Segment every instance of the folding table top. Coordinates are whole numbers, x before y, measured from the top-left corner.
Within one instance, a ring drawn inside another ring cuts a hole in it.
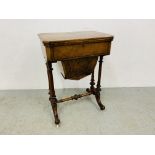
[[[38,34],[40,39],[44,44],[45,46],[48,45],[58,46],[61,45],[68,45],[72,44],[89,43],[98,42],[107,41],[111,41],[113,40],[113,36],[108,34],[103,33],[94,31],[80,31],[76,32],[68,32],[62,33],[64,32],[60,33],[42,33]]]

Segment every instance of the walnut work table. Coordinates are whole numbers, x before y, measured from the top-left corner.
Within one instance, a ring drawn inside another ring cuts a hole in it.
[[[58,116],[57,108],[57,104],[62,102],[80,98],[86,96],[93,94],[94,95],[99,106],[101,110],[105,110],[105,106],[101,103],[100,97],[101,85],[100,86],[101,78],[102,64],[103,56],[111,54],[110,53],[111,41],[113,40],[113,36],[106,34],[98,32],[92,31],[85,31],[81,32],[77,32],[59,33],[43,33],[39,34],[39,37],[41,41],[43,54],[46,60],[47,71],[49,84],[49,95],[50,95],[49,99],[52,107],[55,120],[55,124],[59,124],[60,120]],[[76,94],[70,97],[63,99],[58,100],[56,97],[54,86],[53,71],[52,64],[57,62],[60,64],[63,71],[62,72],[64,79],[77,80],[79,80],[91,74],[90,88],[86,89],[86,92],[81,94]],[[98,58],[99,56],[99,62],[98,79],[96,87],[95,86],[94,75],[94,71]]]

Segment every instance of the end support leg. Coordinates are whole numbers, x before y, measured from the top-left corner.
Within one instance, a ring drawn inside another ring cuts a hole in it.
[[[96,88],[94,87],[95,83],[94,76],[94,70],[91,75],[90,89],[86,89],[87,92],[90,92],[95,95],[96,100],[101,110],[104,110],[105,108],[105,107],[102,103],[100,99],[100,95],[101,87],[100,83],[101,79],[102,63],[103,56],[100,56],[99,64],[98,77],[97,87]]]
[[[56,98],[52,98],[50,97],[49,99],[51,103],[52,108],[55,120],[55,124],[58,125],[60,122],[58,115],[57,108],[57,99]]]
[[[105,107],[102,103],[100,99],[100,95],[101,87],[100,83],[101,79],[102,65],[103,60],[103,56],[100,56],[99,63],[98,77],[97,85],[95,93],[95,97],[98,104],[101,110],[104,110],[105,108]]]
[[[56,125],[60,123],[59,116],[58,118],[57,105],[57,99],[55,94],[54,83],[52,69],[53,71],[52,64],[52,63],[48,61],[46,64],[47,68],[48,79],[49,83],[49,96],[50,94],[49,100],[50,100],[53,111],[54,116],[55,120],[55,123]]]
[[[102,103],[100,99],[100,93],[96,93],[98,94],[95,94],[95,97],[98,104],[101,110],[104,110],[105,108],[105,107]]]

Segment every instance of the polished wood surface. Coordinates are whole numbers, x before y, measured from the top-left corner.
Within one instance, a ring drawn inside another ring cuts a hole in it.
[[[52,107],[55,120],[55,124],[59,124],[60,122],[58,115],[57,108],[57,103],[59,103],[75,99],[76,100],[79,98],[93,94],[94,95],[99,106],[101,110],[104,110],[105,108],[100,99],[101,84],[101,76],[102,68],[103,56],[111,54],[110,53],[111,43],[113,39],[113,36],[104,33],[92,31],[85,31],[83,32],[79,32],[57,33],[43,33],[39,34],[39,37],[41,41],[41,44],[44,56],[46,60],[47,71],[49,83],[49,90],[50,98],[49,98]],[[60,61],[62,65],[63,71],[63,75],[64,79],[79,80],[91,74],[90,88],[86,89],[86,92],[78,95],[76,94],[70,97],[63,99],[57,100],[54,87],[54,83],[52,63],[57,63],[55,62]],[[98,59],[99,57],[99,62],[98,79],[96,87],[95,86],[94,70]]]
[[[41,40],[44,44],[48,46],[49,45],[54,46],[67,45],[83,43],[83,42],[88,43],[88,42],[91,43],[97,42],[108,41],[112,40],[113,36],[108,34],[103,33],[94,31],[78,31],[80,32],[75,32],[59,33],[42,33],[38,34]]]

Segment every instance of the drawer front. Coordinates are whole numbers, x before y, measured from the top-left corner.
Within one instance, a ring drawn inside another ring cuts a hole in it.
[[[50,52],[53,52],[52,57],[49,59],[53,60],[53,59],[57,61],[58,60],[62,60],[76,58],[91,56],[108,55],[110,54],[110,50],[111,42],[106,42],[102,43],[96,43],[90,44],[78,45],[62,46],[54,47],[52,51]]]

